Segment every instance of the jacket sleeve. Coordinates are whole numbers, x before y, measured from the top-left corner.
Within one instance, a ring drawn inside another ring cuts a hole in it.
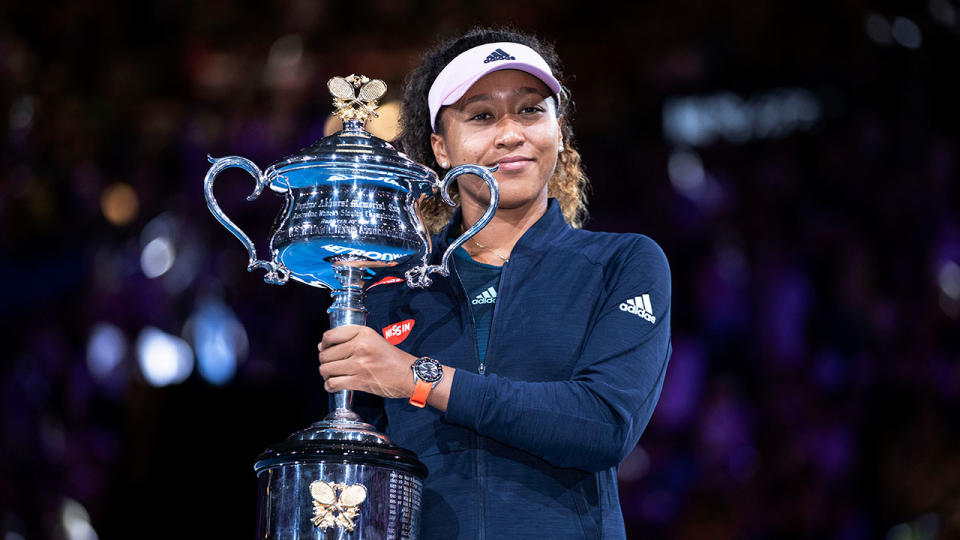
[[[445,417],[447,421],[472,428],[480,434],[540,457],[555,466],[600,471],[615,466],[633,449],[650,418],[658,400],[671,350],[670,339],[671,284],[668,263],[661,249],[650,238],[643,237],[620,263],[620,267],[610,275],[598,317],[589,333],[570,380],[543,382],[519,381],[491,374],[483,376],[463,370],[456,371]],[[633,307],[644,302],[644,294],[653,309],[654,321]]]

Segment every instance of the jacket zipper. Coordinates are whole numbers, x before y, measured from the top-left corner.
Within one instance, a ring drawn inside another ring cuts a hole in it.
[[[475,473],[478,485],[479,499],[478,539],[483,540],[485,537],[485,495],[483,484],[481,455],[482,449],[482,439],[476,432],[474,435],[476,449],[475,460]],[[478,338],[476,321],[472,309],[469,305],[469,297],[464,287],[457,268],[456,262],[453,261],[452,267],[459,285],[459,289],[462,293],[462,304],[469,313],[474,340],[474,354],[478,364],[478,372],[482,377],[485,372],[485,363],[480,361],[478,347]],[[493,313],[496,314],[496,306]]]
[[[472,310],[468,304],[469,298],[463,284],[456,266],[456,262],[454,260],[452,267],[457,279],[459,285],[459,289],[462,293],[463,304],[469,314],[474,340],[474,347],[473,351],[478,365],[478,373],[484,376],[485,370],[485,363],[479,359],[478,343],[477,324]]]
[[[493,331],[496,327],[497,315],[499,310],[498,307],[499,303],[495,303],[491,323],[487,346],[487,353],[488,355],[493,348],[492,346],[495,340],[496,333]],[[503,298],[503,291],[506,280],[506,271],[510,261],[505,261],[501,268],[501,274],[497,294],[498,298]],[[485,368],[485,362],[480,362],[480,374],[484,374]]]
[[[495,304],[488,335],[488,341],[486,349],[488,355],[492,352],[496,334],[494,330],[496,327],[498,308],[499,303]],[[481,481],[480,498],[480,517],[479,538],[483,540],[485,536],[484,513],[485,515],[485,494]],[[483,464],[482,439],[478,435],[477,444],[477,463],[478,479],[482,478],[481,473]],[[505,261],[501,269],[501,275],[498,287],[498,297],[503,298],[503,292],[505,283],[506,271],[509,261]],[[480,362],[479,367],[479,372],[482,376],[485,372],[485,362]],[[476,325],[474,321],[474,328],[476,333]]]

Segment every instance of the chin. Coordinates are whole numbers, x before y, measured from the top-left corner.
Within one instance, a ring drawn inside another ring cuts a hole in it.
[[[519,182],[509,178],[503,179],[497,178],[500,189],[500,196],[498,208],[509,210],[522,208],[536,204],[541,197],[546,202],[547,192],[545,186]],[[489,192],[484,184],[479,191],[471,190],[472,197],[479,205],[486,207],[489,203]]]
[[[502,188],[499,203],[499,208],[508,209],[516,209],[537,204],[541,198],[546,202],[546,192],[539,192],[504,190]]]

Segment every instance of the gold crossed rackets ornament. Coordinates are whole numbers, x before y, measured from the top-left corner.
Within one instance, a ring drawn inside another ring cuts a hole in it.
[[[349,120],[358,120],[364,123],[370,115],[378,117],[375,111],[379,106],[377,100],[385,94],[387,88],[385,83],[377,78],[372,80],[362,75],[358,76],[352,74],[347,77],[334,77],[328,80],[327,85],[330,92],[334,99],[333,103],[337,109],[336,114],[343,123]],[[355,90],[359,88],[359,96]]]
[[[312,521],[315,526],[324,530],[331,527],[341,527],[351,532],[355,527],[355,519],[359,513],[359,506],[366,500],[367,494],[366,488],[360,484],[329,483],[317,480],[311,483],[309,489],[313,498],[314,514]]]

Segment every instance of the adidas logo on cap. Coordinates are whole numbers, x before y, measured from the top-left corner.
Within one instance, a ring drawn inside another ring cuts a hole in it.
[[[500,48],[497,49],[487,56],[484,62],[485,64],[497,61],[508,60],[516,60],[515,57],[507,53]]]
[[[491,286],[486,290],[479,294],[472,300],[472,304],[492,304],[496,302],[497,293],[495,289]]]
[[[656,324],[656,318],[653,314],[652,306],[650,301],[649,294],[643,294],[643,295],[628,299],[619,305],[619,310],[634,314],[646,320],[652,324]]]

